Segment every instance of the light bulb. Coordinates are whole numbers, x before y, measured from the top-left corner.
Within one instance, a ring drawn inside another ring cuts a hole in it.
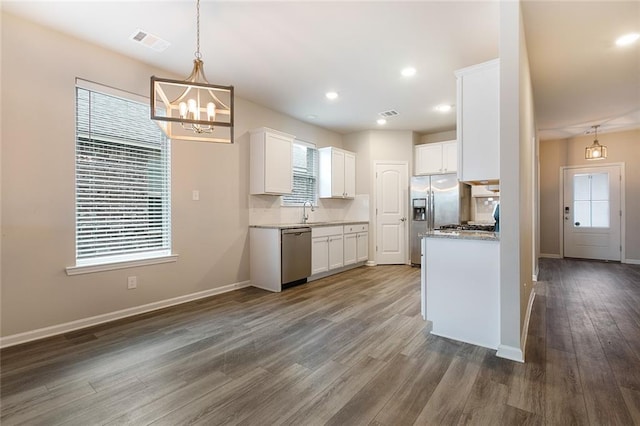
[[[213,102],[209,102],[207,105],[207,112],[208,120],[211,121],[215,121],[216,113],[216,108],[214,103]]]
[[[185,118],[187,113],[187,104],[184,102],[180,102],[179,107],[180,118]]]
[[[188,109],[191,116],[191,119],[198,120],[199,118],[199,113],[195,99],[189,99],[188,102]]]

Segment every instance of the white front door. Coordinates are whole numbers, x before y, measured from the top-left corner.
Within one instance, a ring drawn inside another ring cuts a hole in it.
[[[407,228],[408,224],[406,211],[408,202],[407,198],[408,186],[408,167],[407,163],[399,164],[392,164],[378,163],[375,170],[376,174],[376,260],[377,264],[407,264]]]
[[[577,168],[569,168],[564,170],[563,212],[564,230],[564,256],[578,258],[621,261],[621,167],[617,165],[608,166]]]

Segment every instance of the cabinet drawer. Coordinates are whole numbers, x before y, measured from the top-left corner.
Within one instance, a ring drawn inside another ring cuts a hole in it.
[[[368,224],[352,224],[350,225],[345,225],[343,230],[344,234],[354,233],[363,232],[367,232],[368,230]]]
[[[326,236],[343,235],[343,226],[328,226],[326,227],[312,227],[312,238]]]

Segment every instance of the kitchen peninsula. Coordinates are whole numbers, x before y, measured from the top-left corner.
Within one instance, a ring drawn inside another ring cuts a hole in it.
[[[432,322],[432,334],[457,340],[497,350],[500,340],[500,245],[498,233],[478,231],[433,231],[422,236],[422,265],[421,278],[422,314],[424,319]]]

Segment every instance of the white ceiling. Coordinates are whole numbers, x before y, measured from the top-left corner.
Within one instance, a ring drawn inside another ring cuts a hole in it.
[[[495,1],[431,1],[307,2],[222,1],[201,0],[201,50],[208,79],[211,83],[235,85],[237,95],[305,121],[343,133],[375,128],[379,112],[393,109],[399,112],[384,128],[432,133],[455,128],[455,111],[445,115],[434,110],[437,104],[456,104],[454,70],[499,57],[499,3]],[[613,45],[615,38],[623,33],[640,30],[640,2],[550,2],[534,1],[523,5],[538,124],[543,138],[562,137],[583,133],[592,124],[605,123],[603,130],[640,127],[640,43],[622,50]],[[101,45],[185,77],[190,73],[195,47],[195,1],[5,1],[1,2],[4,10]],[[160,54],[128,39],[138,28],[171,42],[168,49]],[[417,69],[417,74],[409,79],[400,76],[400,70],[409,64]],[[323,94],[330,90],[336,90],[341,96],[335,101],[328,101]]]

